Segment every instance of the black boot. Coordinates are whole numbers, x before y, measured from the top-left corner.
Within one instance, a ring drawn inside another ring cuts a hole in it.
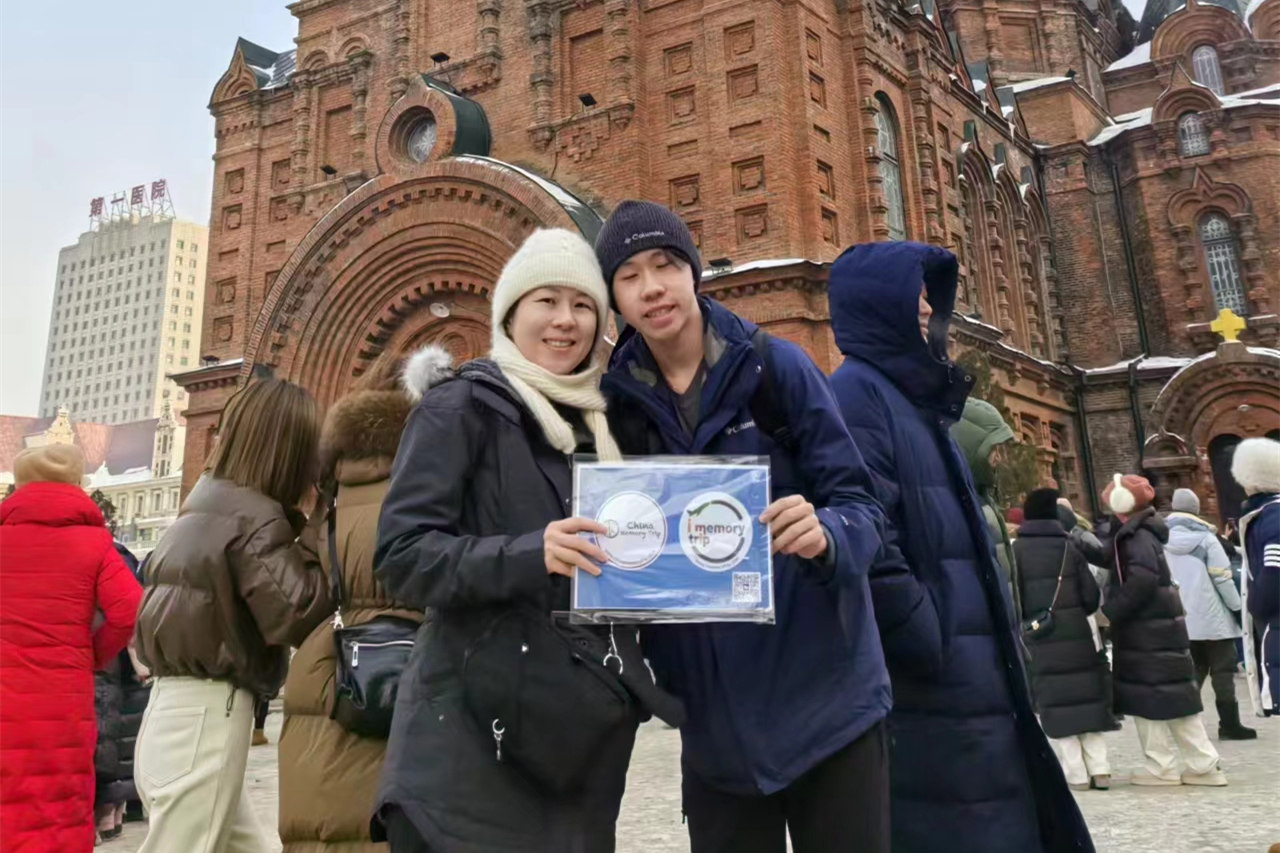
[[[1257,730],[1243,726],[1240,721],[1239,708],[1237,702],[1217,702],[1216,705],[1219,716],[1219,725],[1218,732],[1220,740],[1252,740],[1257,738]]]

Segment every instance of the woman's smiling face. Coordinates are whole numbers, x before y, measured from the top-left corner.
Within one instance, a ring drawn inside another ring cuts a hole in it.
[[[598,320],[594,301],[580,291],[569,287],[548,285],[529,292],[515,306],[508,322],[508,335],[526,359],[557,375],[569,375],[587,359],[595,343]]]

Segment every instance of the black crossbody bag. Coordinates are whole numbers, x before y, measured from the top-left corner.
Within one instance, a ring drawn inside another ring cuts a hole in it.
[[[408,663],[419,626],[413,620],[384,614],[359,625],[346,627],[343,622],[344,588],[337,545],[336,504],[334,499],[328,510],[328,548],[334,599],[338,604],[333,620],[336,661],[334,697],[329,716],[348,731],[363,737],[385,739],[389,736],[400,678]]]
[[[1054,611],[1059,596],[1071,546],[1069,541],[1064,541],[1064,550],[1053,598],[1048,608],[1030,615],[1022,620],[1022,634],[1028,640],[1035,640],[1044,638],[1053,632],[1055,625]]]

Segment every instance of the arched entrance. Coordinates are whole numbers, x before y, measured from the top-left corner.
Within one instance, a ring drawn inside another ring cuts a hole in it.
[[[377,148],[381,174],[354,191],[323,217],[296,249],[267,294],[247,342],[241,376],[263,367],[311,389],[324,406],[330,403],[384,351],[405,352],[427,343],[441,343],[460,361],[487,352],[489,339],[489,296],[505,262],[531,232],[540,227],[571,228],[593,237],[600,224],[599,216],[566,190],[515,166],[486,157],[488,135],[466,125],[484,119],[474,104],[422,80],[385,117]],[[434,152],[421,162],[421,149],[412,149],[417,124],[430,120]],[[484,144],[459,153],[458,149],[468,138]]]
[[[1230,474],[1231,457],[1236,445],[1244,438],[1267,435],[1280,429],[1280,399],[1274,390],[1280,386],[1280,353],[1270,349],[1250,348],[1237,341],[1223,342],[1215,353],[1201,357],[1174,375],[1158,396],[1151,413],[1159,428],[1144,448],[1143,468],[1152,474],[1159,503],[1165,507],[1175,487],[1189,487],[1200,496],[1203,516],[1221,521],[1236,515],[1243,496]]]
[[[490,293],[506,261],[532,231],[543,226],[576,229],[592,241],[602,222],[599,216],[572,193],[540,176],[488,156],[490,135],[483,109],[444,85],[420,76],[384,115],[374,146],[378,174],[353,191],[316,221],[259,301],[248,307],[254,317],[242,355],[183,375],[183,386],[191,393],[184,464],[184,492],[190,489],[205,464],[223,404],[253,372],[266,370],[306,386],[326,408],[384,351],[402,353],[432,341],[448,348],[458,362],[489,350]]]

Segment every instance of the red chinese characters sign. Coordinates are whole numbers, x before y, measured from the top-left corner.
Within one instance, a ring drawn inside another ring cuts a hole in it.
[[[132,188],[130,202],[131,206],[138,206],[144,204],[145,185],[139,185]]]
[[[90,216],[101,216],[104,209],[104,197],[99,197],[91,200],[90,205]]]

